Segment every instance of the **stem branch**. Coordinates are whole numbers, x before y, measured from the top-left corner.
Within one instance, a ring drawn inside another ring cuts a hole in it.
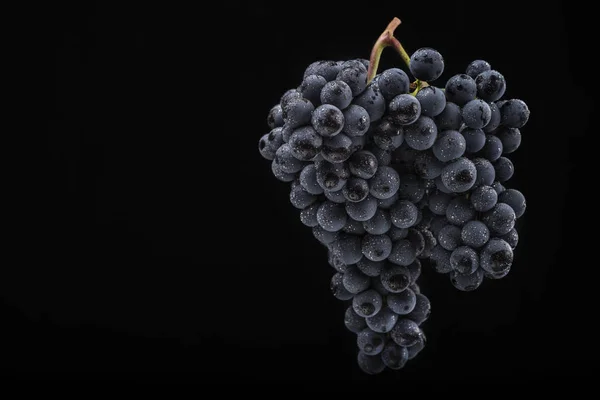
[[[390,46],[394,46],[395,48],[402,47],[398,41],[393,36],[395,30],[401,23],[399,18],[395,17],[387,26],[375,43],[372,49],[369,62],[369,66],[367,74],[367,84],[371,82],[376,75],[379,64],[379,61],[384,48]],[[399,44],[395,45],[394,41]]]

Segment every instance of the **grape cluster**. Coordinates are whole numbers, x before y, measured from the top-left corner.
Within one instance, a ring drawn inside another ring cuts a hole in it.
[[[409,72],[418,80],[414,91],[407,73],[399,68],[389,68],[367,81],[369,61],[361,59],[342,61],[317,61],[307,66],[300,86],[287,91],[270,111],[267,120],[270,131],[259,139],[260,155],[271,162],[272,173],[278,180],[291,183],[290,203],[299,210],[301,221],[327,249],[329,263],[334,269],[330,287],[336,299],[349,302],[345,315],[345,326],[357,336],[358,364],[365,373],[376,374],[386,369],[400,369],[424,348],[426,340],[421,324],[428,319],[431,308],[428,298],[420,292],[418,284],[422,263],[433,270],[448,275],[453,286],[462,291],[470,291],[479,287],[485,278],[498,279],[509,273],[518,239],[515,222],[525,212],[525,198],[519,190],[506,188],[515,168],[507,156],[520,146],[522,128],[529,118],[529,109],[521,99],[502,100],[507,85],[503,76],[483,60],[472,61],[464,73],[451,77],[443,87],[428,84],[440,77],[444,69],[443,56],[432,48],[421,48],[410,57]]]

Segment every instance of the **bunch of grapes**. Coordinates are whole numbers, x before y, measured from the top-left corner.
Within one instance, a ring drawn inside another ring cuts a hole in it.
[[[277,179],[291,184],[290,203],[299,210],[301,221],[327,249],[329,263],[334,269],[330,287],[335,297],[348,303],[344,325],[357,336],[358,364],[364,372],[374,375],[388,369],[401,369],[425,347],[426,339],[422,325],[429,317],[432,305],[417,285],[422,266],[449,276],[450,283],[460,291],[476,290],[486,278],[499,279],[509,274],[518,240],[516,221],[525,213],[525,198],[519,190],[506,187],[514,172],[514,165],[507,156],[517,150],[521,141],[521,129],[529,119],[529,109],[521,99],[502,99],[506,89],[505,77],[486,61],[476,60],[469,64],[464,73],[454,75],[443,85],[433,85],[445,69],[442,54],[431,48],[420,48],[409,57],[392,34],[399,21],[395,19],[377,42],[371,60],[317,61],[307,66],[300,86],[287,91],[270,111],[267,120],[270,131],[259,139],[260,155],[271,162],[272,172]],[[391,68],[376,74],[381,48],[392,45],[403,55],[414,81],[401,68]]]

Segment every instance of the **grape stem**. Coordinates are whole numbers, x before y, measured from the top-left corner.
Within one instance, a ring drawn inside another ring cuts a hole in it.
[[[375,43],[372,49],[369,62],[369,66],[367,74],[367,85],[373,80],[376,75],[382,53],[385,48],[391,46],[397,51],[408,68],[410,65],[410,57],[401,44],[394,36],[395,29],[401,24],[401,20],[395,16],[393,19],[379,37]],[[427,82],[416,80],[411,84],[411,89],[415,89],[415,92],[419,90],[423,87],[428,86]]]

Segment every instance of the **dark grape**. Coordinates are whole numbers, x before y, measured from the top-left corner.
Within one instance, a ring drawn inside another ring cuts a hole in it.
[[[507,204],[512,208],[517,218],[519,218],[524,215],[526,208],[526,200],[523,194],[519,191],[515,189],[507,189],[498,196],[498,202]]]
[[[386,299],[388,307],[395,313],[399,315],[404,315],[408,314],[414,310],[416,303],[416,294],[410,288],[406,288],[405,290],[399,293],[392,293],[387,295]]]
[[[349,217],[357,221],[363,222],[369,220],[374,216],[377,211],[377,199],[371,196],[367,196],[365,199],[359,202],[347,202],[345,205],[345,209]]]
[[[389,236],[381,234],[377,235],[368,234],[363,237],[362,243],[362,252],[364,256],[368,259],[372,261],[382,261],[386,259],[390,254],[392,249],[392,242]]]
[[[327,81],[325,78],[319,75],[313,75],[309,75],[304,78],[298,89],[302,96],[310,101],[313,105],[317,106],[321,104],[320,98],[320,94]]]
[[[348,266],[343,260],[341,254],[330,246],[329,245],[327,251],[328,261],[329,265],[334,268],[337,272],[343,273],[347,270]]]
[[[447,209],[446,216],[447,219],[451,224],[462,227],[465,223],[475,218],[476,214],[475,210],[470,203],[469,200],[464,197],[457,197],[450,202]]]
[[[366,150],[362,150],[355,153],[349,158],[348,163],[349,169],[352,174],[360,178],[365,179],[369,179],[374,176],[377,171],[378,167],[378,163],[377,159],[374,154]]]
[[[374,356],[370,356],[361,351],[359,351],[357,358],[357,364],[361,370],[363,372],[370,375],[377,375],[385,370],[385,365],[379,355]]]
[[[377,199],[385,199],[391,197],[397,192],[400,185],[400,181],[398,173],[393,168],[386,166],[380,166],[373,177],[369,180],[370,194]]]
[[[352,90],[352,95],[356,96],[363,92],[367,85],[367,70],[362,63],[357,63],[350,66],[343,64],[341,69],[336,78],[338,80],[346,82]]]
[[[276,152],[275,157],[273,161],[278,164],[281,171],[286,173],[293,174],[301,171],[305,164],[293,156],[292,150],[289,144],[285,143],[280,146]]]
[[[444,274],[448,273],[453,270],[450,261],[451,252],[442,247],[439,243],[438,245],[434,246],[431,252],[430,261],[432,268],[438,273]]]
[[[343,194],[343,190],[339,190],[334,192],[326,190],[324,192],[325,197],[329,200],[335,203],[341,204],[345,204],[346,200],[346,199]]]
[[[431,82],[440,77],[444,70],[444,60],[441,54],[435,49],[423,47],[419,49],[412,54],[410,58],[409,68],[413,76],[417,79],[428,82]]]
[[[428,319],[431,313],[431,305],[429,300],[425,295],[416,292],[416,303],[414,309],[408,314],[404,317],[411,320],[420,325]]]
[[[383,302],[380,294],[376,290],[372,289],[369,289],[355,295],[352,301],[354,311],[360,316],[365,318],[370,317],[377,314],[381,310]]]
[[[288,142],[292,155],[299,160],[304,161],[309,161],[315,158],[321,150],[323,143],[322,137],[310,126],[305,126],[295,130],[292,134]]]
[[[279,127],[283,127],[284,123],[282,115],[282,108],[280,104],[276,104],[278,105],[273,106],[270,110],[267,117],[267,123],[270,129],[273,129]]]
[[[492,188],[495,190],[498,195],[504,191],[506,190],[504,186],[499,182],[498,183],[497,181],[492,184]]]
[[[513,209],[507,204],[498,202],[491,210],[484,213],[482,220],[488,227],[491,233],[497,235],[504,235],[514,228],[517,217]]]
[[[369,192],[369,187],[368,183],[365,179],[353,177],[348,180],[346,184],[342,189],[343,195],[346,200],[352,202],[358,202],[364,200],[368,196]]]
[[[503,153],[503,144],[501,140],[498,136],[489,134],[486,137],[486,141],[484,147],[478,153],[481,157],[485,158],[492,162],[496,161]]]
[[[470,76],[470,77],[474,79],[482,72],[491,70],[491,66],[490,65],[487,61],[483,60],[473,60],[468,66],[466,70],[466,74]]]
[[[352,294],[345,289],[343,285],[343,274],[338,272],[332,276],[330,284],[330,289],[334,297],[340,300],[344,301],[349,300],[353,298],[353,294]]]
[[[409,240],[405,239],[401,239],[394,242],[392,247],[392,251],[389,256],[388,259],[391,263],[402,266],[408,266],[416,260],[416,251],[415,247]]]
[[[377,199],[378,206],[379,208],[384,210],[388,210],[397,202],[399,197],[397,191],[397,193],[390,197],[391,198],[383,199]]]
[[[488,227],[484,223],[480,221],[473,220],[468,222],[462,227],[461,234],[461,239],[464,244],[473,248],[479,248],[486,244],[490,237],[490,233]]]
[[[420,180],[416,175],[409,173],[403,173],[400,177],[400,186],[398,191],[399,199],[402,200],[407,200],[414,203],[419,203],[423,198],[425,194],[425,191],[421,184]]]
[[[362,257],[361,242],[361,236],[355,235],[345,234],[341,234],[337,239],[337,240],[330,244],[330,248],[334,253],[339,255],[344,263],[348,265],[354,264],[358,262]]]
[[[415,259],[412,263],[405,267],[409,270],[411,278],[411,287],[414,285],[420,276],[422,271],[422,267],[421,263],[419,259]]]
[[[401,125],[409,125],[414,123],[421,116],[421,105],[414,95],[406,94],[400,94],[392,99],[392,100],[389,104],[388,111],[388,115],[395,124]]]
[[[432,147],[438,135],[437,126],[432,118],[422,115],[413,123],[405,127],[405,140],[408,146],[416,150],[420,150],[420,151],[428,149]]]
[[[290,201],[293,206],[298,209],[304,209],[317,201],[317,196],[309,193],[299,184],[293,186],[290,192]]]
[[[465,152],[470,154],[479,152],[485,146],[486,140],[486,136],[483,129],[478,129],[466,128],[460,131],[465,140]]]
[[[352,91],[348,84],[342,81],[336,80],[327,83],[323,88],[320,94],[321,103],[326,104],[330,104],[342,110],[349,106],[352,101]]]
[[[426,337],[424,333],[423,333],[421,337],[417,343],[407,348],[408,358],[410,360],[414,359],[424,348],[426,343]]]
[[[440,89],[436,87],[432,86],[426,86],[417,93],[415,97],[419,102],[421,106],[421,114],[430,117],[434,117],[440,114],[444,109],[446,105],[446,98],[444,92]]]
[[[377,81],[373,80],[361,94],[354,99],[354,104],[361,106],[368,112],[371,123],[379,120],[384,116],[386,109],[386,102],[380,91]]]
[[[437,215],[445,216],[447,208],[453,197],[449,194],[437,191],[429,196],[429,200],[428,207],[431,212]]]
[[[386,269],[381,273],[381,281],[385,289],[392,293],[399,293],[407,289],[411,282],[410,272],[406,267],[402,266],[393,266]]]
[[[390,213],[391,221],[393,225],[399,228],[409,228],[415,225],[418,215],[418,209],[415,204],[409,201],[405,200],[400,200],[394,205],[390,209]]]
[[[345,327],[350,331],[357,334],[367,327],[366,320],[362,317],[357,314],[356,313],[351,305],[345,310],[344,323]]]
[[[451,102],[460,106],[467,104],[471,100],[475,99],[477,90],[475,80],[467,74],[458,74],[449,78],[445,86],[445,94],[448,102]]]
[[[368,327],[375,332],[380,333],[386,333],[390,332],[396,323],[399,316],[396,314],[385,305],[377,314],[371,317],[366,318],[366,322]]]
[[[393,242],[394,241],[406,238],[408,234],[408,229],[406,228],[399,228],[395,226],[392,226],[388,232],[387,234],[389,235]]]
[[[462,274],[457,271],[452,271],[450,274],[450,280],[453,286],[457,289],[462,291],[469,292],[475,290],[482,284],[484,277],[483,269],[478,269],[473,272],[468,274]]]
[[[328,245],[332,243],[336,240],[337,240],[339,236],[339,232],[333,232],[327,231],[320,226],[318,225],[312,228],[312,232],[314,237],[321,243],[324,245]]]
[[[410,80],[407,74],[402,70],[398,68],[391,68],[383,71],[378,78],[378,85],[381,92],[386,101],[390,101],[398,95],[409,93]]]
[[[440,114],[435,117],[435,121],[438,126],[438,130],[457,130],[461,127],[462,119],[461,111],[460,106],[448,100],[444,109]]]
[[[479,256],[477,252],[472,248],[468,246],[460,246],[453,250],[450,256],[450,263],[453,270],[461,274],[471,274],[475,272],[479,266]]]
[[[333,163],[324,160],[315,163],[317,182],[324,190],[334,192],[340,191],[350,177],[350,170],[345,163]]]
[[[528,121],[530,115],[530,111],[526,103],[521,100],[517,99],[511,99],[502,104],[502,106],[500,109],[501,117],[501,121],[502,125],[511,128],[522,128]]]
[[[482,249],[480,253],[480,265],[482,269],[491,274],[498,274],[506,271],[511,267],[513,260],[513,251],[509,244],[505,240],[498,238],[491,238],[487,244]]]
[[[461,157],[445,166],[442,170],[442,174],[440,175],[443,185],[453,192],[463,192],[469,190],[475,183],[477,176],[477,171],[473,162],[465,157]]]
[[[303,169],[300,174],[299,179],[300,185],[309,193],[314,195],[318,195],[323,193],[323,188],[318,184],[315,163],[308,163]]]
[[[491,185],[495,180],[495,171],[494,167],[490,161],[482,157],[472,158],[473,165],[474,164],[477,171],[477,177],[474,186],[486,185],[487,186]]]
[[[300,213],[300,220],[304,225],[312,228],[318,225],[317,217],[316,217],[318,209],[322,203],[316,202],[303,209]]]
[[[440,132],[440,133],[432,148],[433,153],[439,161],[444,162],[455,160],[464,155],[466,148],[466,142],[465,137],[455,130],[448,130]]]
[[[441,175],[442,168],[444,167],[444,163],[438,160],[432,151],[423,151],[418,154],[414,162],[414,168],[415,172],[419,177],[427,179],[432,180],[436,178]],[[436,145],[434,142],[434,147]]]
[[[353,294],[357,294],[369,288],[370,284],[370,278],[359,270],[357,266],[353,265],[348,265],[344,273],[343,280],[343,285],[345,289],[349,292]]]
[[[345,161],[351,156],[353,143],[349,137],[344,134],[340,133],[335,136],[323,139],[323,143],[321,149],[321,154],[324,159],[332,163],[340,163]]]
[[[282,115],[286,125],[290,126],[292,128],[297,128],[310,122],[312,114],[315,108],[313,104],[308,100],[301,97],[289,100],[286,105],[282,109]]]
[[[353,104],[346,108],[343,112],[344,121],[344,125],[343,132],[347,135],[351,137],[363,136],[368,130],[370,126],[370,118],[368,113],[363,107]]]
[[[341,110],[330,104],[324,104],[317,107],[312,114],[311,121],[312,126],[318,134],[324,137],[332,137],[341,132],[344,126],[344,116]]]
[[[478,129],[483,128],[488,125],[491,119],[491,110],[488,104],[484,101],[480,99],[474,99],[465,104],[462,109],[461,114],[464,122],[467,127],[474,129]]]
[[[317,220],[320,226],[324,229],[331,232],[335,232],[341,230],[344,226],[347,219],[347,215],[342,204],[335,203],[328,200],[321,204],[317,212]]]
[[[501,115],[500,110],[496,103],[489,103],[490,108],[491,112],[491,117],[489,123],[483,128],[484,132],[489,133],[493,132],[495,130],[500,126],[501,120]]]
[[[391,218],[388,210],[378,209],[374,216],[368,220],[363,222],[364,229],[370,234],[377,235],[382,235],[389,231],[392,225]]]
[[[517,231],[514,227],[510,232],[505,235],[500,236],[500,238],[506,241],[514,251],[517,246],[519,240],[519,236]]]
[[[297,99],[301,99],[303,98],[301,93],[296,89],[290,89],[283,94],[280,100],[280,105],[282,109],[282,119],[284,118],[283,113],[283,111],[291,101]]]
[[[334,80],[338,73],[341,68],[341,64],[335,61],[327,60],[320,60],[312,63],[307,67],[304,73],[304,78],[310,75],[319,75],[323,77],[328,81]]]
[[[409,353],[406,347],[400,346],[392,342],[388,342],[383,350],[381,354],[381,359],[385,366],[393,370],[399,370],[403,368],[406,364],[409,358]]]
[[[500,141],[502,145],[502,150],[501,148],[503,154],[510,154],[517,150],[520,146],[521,142],[521,134],[519,128],[509,128],[501,126],[498,130],[495,135]]]
[[[514,172],[514,166],[511,160],[505,157],[501,157],[493,164],[495,171],[496,179],[500,182],[505,182],[509,180],[513,176]]]
[[[496,190],[491,186],[482,185],[478,187],[472,192],[470,197],[470,201],[474,209],[479,212],[483,212],[491,210],[496,204],[498,199],[498,195]]]
[[[364,257],[356,264],[360,271],[366,275],[372,277],[378,277],[383,269],[385,263],[382,261],[376,262],[372,261],[366,257]]]
[[[461,242],[461,228],[454,225],[447,225],[441,229],[437,237],[439,245],[445,249],[451,251],[458,247]]]
[[[385,342],[385,337],[382,333],[374,331],[368,327],[360,331],[357,335],[357,343],[358,347],[363,353],[371,356],[380,354],[384,348]]]
[[[477,89],[477,97],[488,102],[492,102],[500,99],[504,95],[506,88],[506,83],[503,75],[494,70],[489,70],[481,73],[475,78],[475,81]]]
[[[417,343],[422,335],[422,332],[417,322],[405,317],[406,318],[400,318],[390,333],[390,336],[393,341],[400,346],[409,347]]]

